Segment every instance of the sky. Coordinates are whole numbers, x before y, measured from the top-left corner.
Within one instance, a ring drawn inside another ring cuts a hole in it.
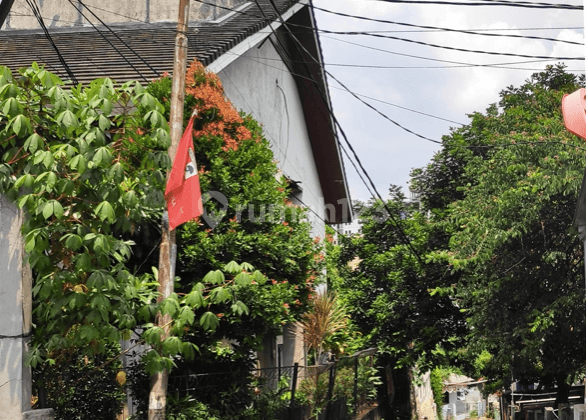
[[[510,85],[519,86],[535,72],[560,61],[538,62],[508,65],[526,70],[480,67],[440,68],[367,68],[350,66],[390,66],[403,67],[456,65],[397,55],[404,54],[440,60],[477,64],[517,63],[538,60],[536,59],[471,53],[436,48],[395,40],[362,35],[319,34],[327,70],[355,93],[393,104],[387,104],[363,98],[388,117],[407,128],[426,137],[437,140],[469,121],[467,114],[485,111],[490,104],[498,102],[500,91]],[[583,43],[584,13],[580,10],[540,9],[494,6],[428,5],[387,3],[380,0],[313,0],[316,7],[347,14],[397,22],[465,30],[500,30],[492,33],[538,36]],[[347,93],[330,77],[328,81],[334,112],[382,197],[387,197],[389,184],[401,185],[407,196],[410,170],[426,165],[441,146],[404,131]],[[441,31],[427,32],[378,32],[382,34],[457,48],[549,57],[584,57],[585,46],[540,40],[481,36]],[[339,31],[412,31],[416,28],[343,17],[315,9],[317,25],[320,30]],[[367,200],[371,196],[350,163],[346,159],[345,166],[352,199]],[[584,73],[584,59],[564,62],[573,73]],[[548,3],[582,5],[575,0],[552,0]],[[580,29],[522,30],[526,28],[576,28]],[[403,109],[399,106],[448,120],[442,120]]]

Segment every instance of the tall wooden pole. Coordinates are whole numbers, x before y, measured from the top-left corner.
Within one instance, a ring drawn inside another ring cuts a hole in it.
[[[177,31],[175,46],[172,91],[170,117],[170,129],[171,145],[168,152],[172,162],[174,160],[183,131],[183,113],[185,93],[185,78],[188,46],[187,37],[189,10],[189,0],[179,0],[179,9]],[[165,210],[162,226],[162,235],[159,258],[158,289],[160,301],[171,295],[173,291],[177,250],[175,230],[169,231],[168,215]],[[165,370],[152,376],[148,415],[148,420],[165,420],[166,400],[169,372]],[[164,332],[161,338],[163,340],[169,337],[170,331],[170,317],[159,313],[156,317],[156,324],[163,328]]]

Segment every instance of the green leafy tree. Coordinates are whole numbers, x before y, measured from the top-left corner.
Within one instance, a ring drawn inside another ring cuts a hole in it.
[[[435,363],[445,363],[449,353],[458,348],[461,337],[465,335],[466,327],[460,311],[454,304],[449,294],[454,277],[447,273],[444,264],[429,261],[428,257],[445,243],[439,240],[445,232],[413,206],[406,205],[404,197],[398,188],[391,188],[392,198],[386,202],[387,207],[393,214],[395,222],[389,216],[382,202],[372,201],[361,205],[358,210],[362,220],[362,234],[343,242],[342,261],[350,261],[357,257],[360,261],[356,268],[347,275],[340,289],[340,293],[348,304],[352,321],[366,337],[370,345],[378,348],[379,364],[393,368],[394,384],[388,385],[399,391],[411,388],[406,370],[417,365],[423,372]],[[408,395],[396,395],[382,404],[385,408],[389,406],[391,411],[385,415],[409,419],[411,415]],[[409,239],[413,249],[406,244],[395,223],[399,223],[401,229]]]
[[[460,187],[461,199],[449,206],[446,222],[451,225],[454,233],[450,243],[450,250],[440,254],[464,274],[458,284],[459,305],[465,310],[470,327],[471,351],[479,355],[485,349],[492,357],[483,363],[483,373],[493,380],[509,381],[512,373],[516,380],[540,382],[543,386],[558,385],[558,402],[567,400],[567,385],[582,370],[586,356],[584,349],[584,281],[582,244],[571,223],[586,161],[586,151],[582,147],[583,143],[564,129],[560,108],[562,96],[580,87],[577,78],[556,65],[534,75],[518,88],[510,87],[502,91],[499,107],[491,106],[485,114],[475,113],[471,126],[483,126],[477,147],[486,146],[484,152],[468,158],[463,170],[464,178],[472,181]],[[455,136],[445,140],[445,147],[467,146],[466,139]]]
[[[291,204],[287,180],[280,175],[268,143],[258,122],[248,116],[240,115],[224,96],[220,80],[196,61],[191,66],[187,73],[186,119],[196,110],[194,146],[195,146],[202,192],[214,193],[203,203],[207,216],[179,228],[180,237],[177,274],[181,279],[177,290],[181,292],[189,288],[209,271],[219,269],[232,260],[248,262],[270,279],[266,285],[247,291],[243,298],[251,313],[241,321],[223,317],[214,335],[198,336],[191,335],[190,339],[200,347],[213,344],[225,337],[234,341],[235,357],[249,359],[252,352],[258,350],[264,336],[270,333],[279,333],[283,325],[298,319],[305,310],[315,281],[320,277],[323,260],[320,241],[311,237],[311,226],[306,219],[306,210]],[[166,106],[170,97],[171,78],[165,77],[150,85],[148,90]]]
[[[6,67],[0,68],[0,191],[18,204],[26,216],[22,230],[28,262],[33,271],[34,322],[35,328],[27,361],[36,369],[55,364],[73,349],[92,360],[130,336],[131,329],[143,327],[141,340],[162,350],[146,352],[143,362],[149,373],[173,367],[178,359],[194,357],[199,345],[215,343],[211,337],[234,336],[246,344],[246,333],[255,332],[250,345],[254,347],[262,333],[292,319],[309,294],[319,264],[318,245],[309,236],[308,223],[291,216],[295,208],[286,202],[285,184],[274,177],[276,170],[257,124],[249,119],[234,119],[233,110],[221,107],[206,114],[207,101],[191,98],[202,110],[202,117],[212,125],[200,121],[199,129],[211,130],[201,143],[216,144],[223,153],[247,150],[247,144],[259,146],[254,153],[235,155],[240,159],[251,159],[251,171],[260,165],[271,166],[260,174],[272,174],[274,182],[263,186],[280,188],[278,198],[291,217],[274,224],[270,235],[295,238],[282,246],[279,258],[271,261],[284,273],[294,273],[298,277],[268,279],[249,265],[235,263],[227,253],[212,259],[204,269],[194,271],[176,293],[161,302],[156,302],[157,271],[149,258],[153,251],[152,233],[160,221],[164,204],[165,171],[170,164],[166,151],[169,141],[164,104],[136,81],[116,87],[110,79],[98,79],[86,87],[78,86],[66,89],[59,78],[34,64],[15,78]],[[172,336],[161,343],[161,328],[151,323],[157,312],[171,315]],[[213,138],[215,120],[210,115],[217,111],[230,117],[224,123],[233,138]],[[216,170],[220,179],[226,179],[225,166],[209,163],[203,162]],[[210,156],[210,160],[220,159],[226,164],[225,157]],[[262,180],[260,175],[251,186]],[[216,329],[224,329],[215,336]]]

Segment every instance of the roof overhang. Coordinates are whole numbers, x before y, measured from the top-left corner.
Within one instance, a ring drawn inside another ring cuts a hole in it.
[[[335,122],[324,70],[321,47],[319,42],[313,9],[306,6],[287,21],[293,24],[289,29],[294,36],[300,41],[304,48],[297,48],[293,45],[291,49],[292,62],[291,63],[303,106],[306,123],[308,130],[326,207],[326,220],[331,224],[349,223],[352,219],[352,207],[346,175],[337,134]]]

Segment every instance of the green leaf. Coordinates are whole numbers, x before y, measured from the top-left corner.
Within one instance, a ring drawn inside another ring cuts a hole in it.
[[[30,121],[28,118],[21,114],[16,116],[9,124],[13,131],[17,136],[22,137],[28,134],[32,133],[32,129]]]
[[[244,303],[240,301],[236,301],[231,307],[232,312],[233,312],[239,316],[241,316],[244,314],[248,315],[249,313],[249,308]]]
[[[36,243],[36,239],[34,236],[30,236],[32,237],[26,239],[25,247],[25,251],[28,253],[30,253],[34,250]]]
[[[86,253],[82,253],[82,254],[77,255],[74,260],[75,260],[75,264],[76,270],[83,272],[89,272],[91,268],[92,264],[92,259],[90,255]]]
[[[125,178],[124,169],[121,163],[117,162],[112,166],[108,172],[108,179],[112,181],[117,184],[120,184]]]
[[[2,108],[2,112],[7,116],[10,118],[22,112],[22,106],[18,101],[17,99],[12,97],[13,98],[8,98],[4,103]]]
[[[232,294],[231,293],[227,288],[223,287],[219,287],[214,289],[210,292],[210,300],[214,303],[215,303],[219,304],[231,299],[232,298]]]
[[[195,351],[199,352],[199,348],[194,344],[189,342],[183,342],[181,352],[187,360],[193,360],[195,357]]]
[[[179,319],[184,323],[189,325],[193,324],[195,319],[195,315],[192,308],[185,306],[181,309],[179,316]]]
[[[69,164],[71,169],[76,170],[82,175],[85,171],[87,167],[87,159],[82,155],[75,155],[71,160]]]
[[[32,135],[28,137],[23,146],[24,150],[28,150],[31,153],[35,153],[38,149],[42,148],[44,144],[43,140],[37,133],[33,133]]]
[[[96,150],[96,151],[92,159],[96,166],[100,166],[101,164],[108,165],[109,165],[112,159],[112,155],[110,151],[107,147],[101,147]]]
[[[136,192],[134,190],[130,190],[125,193],[123,197],[123,201],[126,207],[131,208],[133,208],[137,206],[139,202]]]
[[[219,323],[219,319],[216,315],[211,312],[208,311],[203,314],[202,315],[200,319],[200,324],[205,331],[213,331],[218,327]]]
[[[30,174],[26,174],[17,179],[14,185],[17,189],[23,186],[29,188],[33,185],[34,177]],[[22,208],[22,205],[21,207],[19,203],[19,207]]]
[[[229,263],[225,265],[224,270],[225,271],[229,273],[234,274],[239,272],[242,271],[241,265],[234,261],[230,261]]]
[[[58,201],[54,200],[50,200],[44,205],[42,213],[44,218],[47,219],[53,215],[58,219],[60,219],[63,215],[64,211],[62,206]]]
[[[59,114],[57,115],[56,122],[65,126],[68,132],[72,131],[79,126],[79,121],[75,114],[71,111],[67,109]]]
[[[211,271],[207,273],[204,277],[203,282],[207,283],[216,284],[220,284],[224,282],[225,278],[223,272],[219,270],[214,270],[216,271]]]
[[[76,251],[81,247],[83,242],[81,237],[79,235],[73,234],[69,234],[65,235],[62,239],[63,241],[65,238],[65,246],[70,249],[74,251]]]
[[[241,272],[241,273],[237,275],[234,279],[235,283],[238,285],[247,285],[251,284],[252,280],[250,274],[245,272]]]
[[[106,117],[104,115],[100,115],[98,120],[99,124],[99,128],[103,131],[105,131],[109,129],[111,125],[111,121]]]
[[[242,271],[243,270],[244,270],[248,272],[252,272],[254,269],[254,267],[250,264],[246,262],[245,262],[241,264]]]
[[[116,221],[116,218],[114,210],[111,204],[107,201],[103,201],[94,210],[96,215],[103,221],[108,220],[108,222],[113,223]]]
[[[173,356],[179,353],[182,347],[182,342],[179,337],[173,336],[172,336],[165,339],[162,344],[163,349],[163,353],[167,355]]]
[[[191,307],[196,309],[204,306],[204,298],[202,292],[199,290],[193,290],[192,292],[187,295],[185,299],[185,303]]]

